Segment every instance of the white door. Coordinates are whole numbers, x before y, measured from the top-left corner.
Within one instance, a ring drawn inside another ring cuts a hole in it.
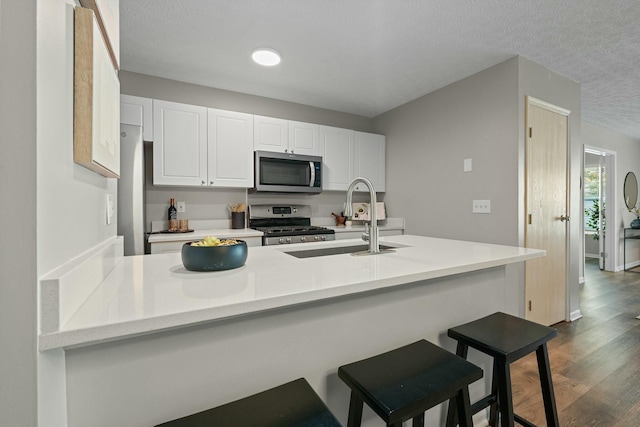
[[[355,163],[355,132],[352,130],[326,126],[319,126],[320,154],[323,159],[323,190],[331,190],[346,191],[350,183],[355,177],[354,169]]]
[[[525,220],[525,247],[546,250],[546,257],[526,261],[525,266],[526,285],[526,318],[548,326],[566,319],[567,263],[568,211],[567,161],[568,145],[568,113],[558,108],[528,98],[527,106],[526,171],[526,196],[527,216]]]
[[[289,121],[288,137],[289,141],[288,147],[289,151],[296,154],[313,155],[319,155],[318,132],[318,125],[309,123]]]
[[[153,100],[154,141],[153,148],[153,179],[154,185],[177,185],[198,186],[205,185],[207,177],[207,108],[203,107],[158,100]]]
[[[208,179],[207,183],[209,186],[238,187],[248,188],[253,186],[253,116],[249,114],[213,109],[208,109]]]
[[[384,135],[360,132],[355,132],[355,165],[354,170],[356,177],[364,177],[370,180],[375,188],[376,192],[382,192],[386,191],[385,165],[386,157],[385,151],[386,139]],[[366,186],[359,184],[356,190],[360,191],[367,191]]]
[[[259,150],[277,152],[284,152],[288,147],[288,120],[254,115],[254,140],[253,142],[254,150]]]

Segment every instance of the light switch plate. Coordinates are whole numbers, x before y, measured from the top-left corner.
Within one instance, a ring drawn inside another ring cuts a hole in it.
[[[177,204],[177,212],[180,213],[185,213],[186,211],[186,203],[183,201],[178,201]]]
[[[111,224],[114,214],[114,210],[113,195],[107,193],[106,198],[106,224],[109,225]]]
[[[464,172],[468,172],[472,171],[472,159],[470,158],[466,159],[464,159]]]
[[[491,201],[489,200],[473,200],[472,212],[475,213],[491,213]]]

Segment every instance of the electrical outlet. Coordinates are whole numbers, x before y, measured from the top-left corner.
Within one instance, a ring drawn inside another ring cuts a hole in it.
[[[186,212],[186,203],[183,201],[178,201],[177,204],[177,211],[178,213],[182,213]]]
[[[472,212],[475,213],[491,213],[491,201],[489,200],[473,200]]]

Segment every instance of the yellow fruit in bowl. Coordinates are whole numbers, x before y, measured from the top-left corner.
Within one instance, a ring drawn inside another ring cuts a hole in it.
[[[239,243],[239,241],[235,239],[220,239],[216,237],[212,236],[206,236],[205,238],[199,241],[191,243],[191,246],[223,246],[234,245]]]

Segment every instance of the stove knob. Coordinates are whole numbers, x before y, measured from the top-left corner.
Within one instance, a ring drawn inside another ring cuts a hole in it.
[[[326,241],[326,236],[324,235],[322,235],[321,238],[322,241]]]
[[[314,240],[317,241],[321,240],[320,239],[320,236],[314,236]]]
[[[300,239],[301,242],[306,242],[306,238],[305,236],[301,236]]]
[[[291,243],[291,238],[289,237],[286,238],[286,243]]]
[[[279,238],[279,243],[282,244],[286,243],[284,238]]]

